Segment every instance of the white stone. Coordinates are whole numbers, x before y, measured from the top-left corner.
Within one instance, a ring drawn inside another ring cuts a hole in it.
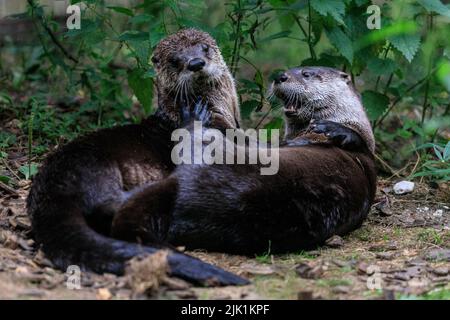
[[[412,192],[414,190],[414,186],[415,186],[414,182],[406,181],[400,181],[394,185],[393,189],[396,194],[404,194]]]
[[[441,209],[436,210],[433,214],[433,216],[438,217],[442,217],[443,214],[443,210]]]

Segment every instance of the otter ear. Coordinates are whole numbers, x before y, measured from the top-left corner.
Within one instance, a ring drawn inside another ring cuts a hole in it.
[[[339,74],[341,78],[345,80],[347,83],[351,82],[351,76],[348,74],[344,72],[340,72]]]

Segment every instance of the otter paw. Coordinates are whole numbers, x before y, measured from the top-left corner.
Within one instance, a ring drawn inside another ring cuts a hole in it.
[[[313,122],[310,126],[310,130],[315,133],[323,134],[330,139],[330,140],[336,146],[348,149],[355,149],[364,146],[364,142],[361,138],[358,133],[353,130],[338,123],[330,121],[324,120],[318,120],[320,121]]]
[[[184,100],[181,105],[181,116],[182,123],[185,127],[194,121],[201,121],[204,126],[209,126],[211,121],[211,113],[208,109],[208,103],[204,101],[199,97],[195,103],[193,108],[187,103]]]
[[[208,103],[201,101],[203,100],[198,100],[196,104],[195,105],[193,113],[194,120],[201,121],[204,127],[205,126],[209,126],[211,121],[211,113],[208,109]]]

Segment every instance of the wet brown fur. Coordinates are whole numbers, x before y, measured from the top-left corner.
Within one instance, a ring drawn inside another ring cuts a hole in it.
[[[174,167],[170,158],[172,143],[170,139],[171,133],[179,124],[178,120],[179,110],[169,89],[169,80],[177,81],[177,73],[168,70],[164,66],[169,55],[193,58],[204,56],[196,49],[201,41],[211,46],[210,59],[205,65],[218,64],[225,70],[222,74],[226,79],[227,98],[233,100],[236,96],[234,87],[214,40],[204,32],[189,29],[181,31],[161,41],[154,52],[159,58],[157,70],[158,111],[140,124],[121,126],[109,129],[104,129],[77,139],[62,147],[47,158],[34,180],[27,202],[28,212],[31,218],[34,238],[54,264],[63,270],[68,266],[74,264],[86,269],[98,272],[122,273],[127,260],[137,255],[156,252],[158,248],[120,241],[109,237],[112,219],[118,208],[143,187],[147,184],[162,180],[170,174]],[[241,284],[247,282],[240,278],[194,258],[172,251],[167,258],[172,274],[194,282],[206,283],[212,279],[216,279],[218,284]],[[239,113],[237,103],[233,104],[221,101],[220,96],[215,100],[205,97],[212,109],[215,121],[219,128],[237,126]],[[189,86],[195,87],[197,82],[206,88],[202,81],[208,81],[208,75],[198,80],[195,76]],[[232,109],[221,110],[226,105]],[[208,90],[208,94],[213,94],[215,90]],[[179,69],[179,76],[184,69]],[[226,82],[222,79],[217,84]]]

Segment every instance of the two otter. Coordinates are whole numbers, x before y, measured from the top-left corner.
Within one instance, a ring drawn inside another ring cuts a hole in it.
[[[114,219],[112,232],[116,237],[131,240],[138,238],[145,243],[164,240],[172,244],[217,251],[248,254],[260,253],[269,249],[272,253],[292,251],[315,247],[334,234],[344,234],[358,227],[366,217],[375,194],[376,178],[372,154],[374,142],[372,131],[363,109],[360,99],[347,75],[337,70],[326,68],[309,67],[290,70],[275,80],[273,91],[285,104],[287,133],[285,146],[279,148],[279,172],[274,175],[260,175],[261,164],[221,165],[179,165],[171,176],[146,188],[139,194],[132,197],[121,209]],[[328,138],[324,141],[316,137],[323,132]],[[316,120],[311,129],[307,130],[311,119]],[[205,123],[205,112],[197,112]]]
[[[64,146],[48,157],[34,180],[27,201],[28,212],[31,218],[34,237],[45,253],[57,267],[64,269],[73,264],[98,272],[122,273],[127,260],[142,253],[154,253],[157,248],[116,240],[109,237],[111,224],[115,212],[142,186],[162,179],[170,174],[174,167],[170,157],[172,144],[170,138],[171,131],[179,125],[179,111],[180,101],[190,101],[199,94],[209,100],[212,113],[212,126],[220,129],[237,127],[239,123],[239,112],[233,79],[214,40],[207,33],[187,28],[161,41],[156,48],[153,59],[157,73],[158,109],[155,115],[151,116],[140,124],[122,126],[98,131],[84,137],[79,138]],[[220,269],[183,254],[172,252],[167,256],[171,274],[191,281],[203,283],[214,279],[219,285],[247,283],[243,279]]]

